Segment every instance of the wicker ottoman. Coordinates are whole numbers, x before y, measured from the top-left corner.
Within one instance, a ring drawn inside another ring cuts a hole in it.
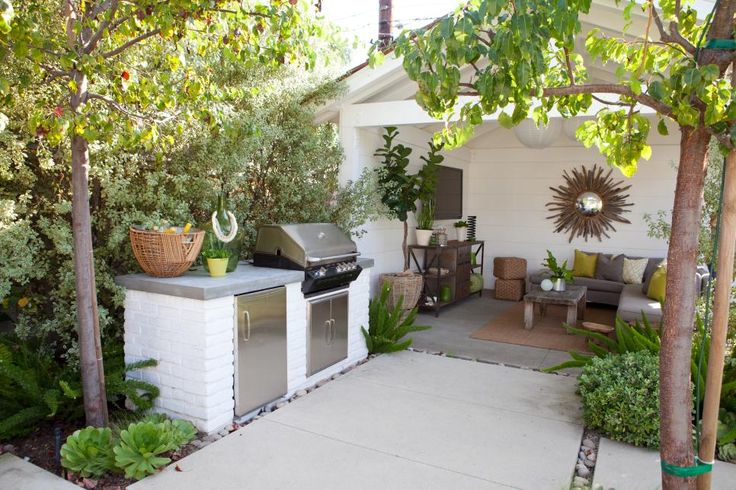
[[[522,299],[525,293],[525,279],[503,279],[497,278],[495,284],[495,295],[496,299],[518,301]]]
[[[493,263],[493,273],[496,278],[507,280],[514,280],[525,279],[527,274],[527,263],[526,259],[515,257],[495,257]]]

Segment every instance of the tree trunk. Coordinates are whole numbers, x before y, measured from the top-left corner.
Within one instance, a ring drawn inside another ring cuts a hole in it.
[[[88,142],[82,135],[74,134],[71,145],[72,155],[72,213],[78,332],[79,338],[82,382],[85,412],[87,424],[99,427],[107,425],[108,417],[96,292],[89,197],[89,161]],[[77,91],[71,98],[71,106],[75,113],[86,100],[87,80],[82,73],[76,72],[74,78],[77,85]]]
[[[681,151],[674,202],[670,243],[668,252],[666,294],[661,337],[660,368],[661,458],[668,463],[679,466],[691,466],[693,462],[692,431],[691,362],[691,353],[695,306],[697,296],[695,280],[707,150],[710,134],[703,128],[681,127]],[[694,488],[695,478],[680,478],[662,472],[662,485],[665,490]]]
[[[408,222],[404,220],[403,225],[403,237],[402,248],[404,260],[404,271],[409,270],[410,266],[409,260],[408,245]]]
[[[723,208],[721,214],[721,229],[718,245],[716,285],[712,318],[711,339],[704,400],[702,431],[699,456],[702,461],[713,461],[715,455],[718,420],[728,328],[728,320],[731,296],[731,285],[734,269],[734,247],[736,239],[736,151],[731,151],[724,167],[726,182],[723,197]],[[711,488],[712,472],[701,475],[698,479],[698,490],[707,490]]]

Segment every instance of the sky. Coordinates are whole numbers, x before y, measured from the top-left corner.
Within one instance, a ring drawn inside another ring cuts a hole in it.
[[[322,11],[325,17],[342,28],[345,36],[352,42],[357,36],[359,45],[353,52],[351,65],[356,65],[365,60],[369,45],[377,39],[378,31],[378,12],[379,0],[322,0]],[[410,29],[424,26],[439,17],[452,11],[460,4],[465,2],[459,0],[393,0],[393,34],[395,35],[406,27]]]

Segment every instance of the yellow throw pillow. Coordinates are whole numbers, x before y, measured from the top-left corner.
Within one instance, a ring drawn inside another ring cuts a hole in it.
[[[587,254],[576,249],[575,252],[573,270],[573,275],[579,277],[587,277],[591,278],[595,276],[598,254]]]
[[[660,266],[653,274],[651,278],[647,292],[647,296],[651,299],[653,299],[663,303],[665,298],[666,274],[666,267]]]

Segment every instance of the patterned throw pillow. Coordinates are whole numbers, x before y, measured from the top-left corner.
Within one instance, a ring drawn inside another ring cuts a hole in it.
[[[641,259],[634,259],[624,258],[623,269],[622,275],[624,283],[629,284],[642,284],[645,270],[649,259],[645,258]]]

